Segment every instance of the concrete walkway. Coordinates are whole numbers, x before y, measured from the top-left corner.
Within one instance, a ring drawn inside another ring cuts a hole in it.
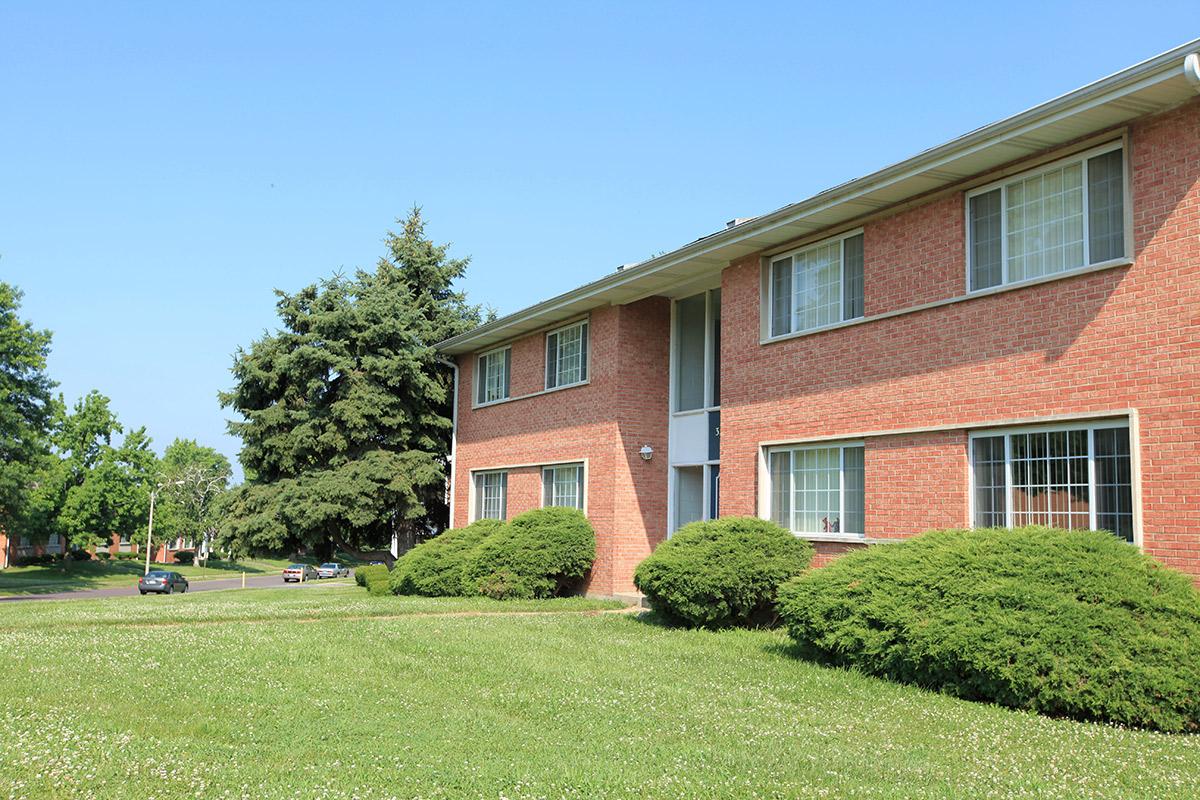
[[[41,594],[29,594],[0,597],[0,602],[10,602],[40,600],[64,600],[91,599],[118,596],[138,595],[138,591],[132,578],[128,587],[113,587]],[[246,576],[246,588],[307,588],[321,584],[328,585],[331,581],[309,581],[302,583],[284,583],[278,573],[267,575]],[[225,578],[190,581],[188,593],[225,589],[241,588],[242,580],[240,576],[235,578]]]

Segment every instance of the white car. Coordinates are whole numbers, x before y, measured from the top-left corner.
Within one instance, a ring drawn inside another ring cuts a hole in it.
[[[328,562],[320,565],[317,569],[319,578],[350,577],[350,569],[348,566],[334,562]]]

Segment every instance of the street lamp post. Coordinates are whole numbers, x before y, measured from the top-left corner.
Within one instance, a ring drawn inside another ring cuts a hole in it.
[[[178,480],[167,482],[160,482],[150,493],[150,501],[148,529],[146,548],[147,548],[146,557],[145,570],[144,574],[148,574],[150,570],[151,557],[152,553],[152,536],[154,517],[154,513],[156,497],[159,491],[168,486],[181,485],[183,481]]]

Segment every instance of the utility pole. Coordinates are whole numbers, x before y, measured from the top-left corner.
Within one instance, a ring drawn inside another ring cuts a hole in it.
[[[152,536],[154,516],[154,512],[156,496],[162,485],[160,483],[159,486],[151,490],[150,495],[150,504],[149,513],[148,532],[146,546],[146,561],[144,574],[148,574],[150,570],[152,547]]]
[[[154,516],[154,512],[156,497],[159,491],[168,486],[182,485],[182,480],[175,481],[158,483],[155,488],[151,490],[147,539],[146,548],[147,546],[145,569],[144,574],[148,574],[150,570],[152,547],[152,536]]]

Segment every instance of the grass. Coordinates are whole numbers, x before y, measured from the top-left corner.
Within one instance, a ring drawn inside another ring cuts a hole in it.
[[[0,596],[27,594],[44,594],[92,589],[133,586],[146,569],[144,558],[137,560],[104,560],[74,561],[70,559],[46,566],[12,567],[0,572]],[[152,568],[168,569],[182,573],[189,581],[239,577],[243,571],[251,575],[280,572],[290,561],[275,559],[248,559],[235,562],[211,562],[205,567],[189,565],[158,565],[152,564]]]
[[[330,586],[298,591],[216,592],[191,596],[13,604],[0,608],[0,647],[8,664],[0,690],[0,797],[61,798],[511,798],[851,797],[856,798],[1158,798],[1191,797],[1200,781],[1200,739],[1050,719],[963,701],[797,660],[777,631],[694,632],[664,628],[627,614],[583,614],[608,605],[582,600],[500,603],[475,599],[368,598],[361,589]],[[537,614],[487,613],[506,610],[552,612]]]

